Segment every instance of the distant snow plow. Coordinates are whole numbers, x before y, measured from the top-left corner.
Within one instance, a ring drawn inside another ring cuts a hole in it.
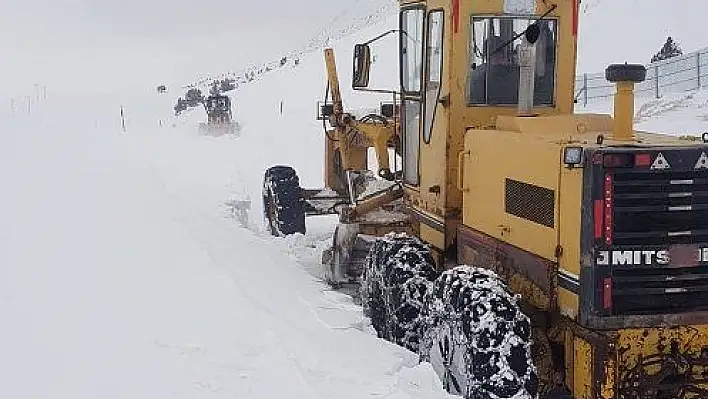
[[[199,123],[199,133],[204,135],[219,136],[226,134],[238,135],[240,133],[239,124],[232,121],[231,101],[229,97],[225,95],[217,94],[206,98],[203,103],[205,109],[208,117],[207,123]]]
[[[232,112],[232,105],[231,98],[223,93],[227,91],[233,90],[235,86],[232,80],[225,79],[220,81],[214,81],[210,90],[210,95],[206,98],[199,89],[193,88],[187,91],[184,98],[180,97],[174,107],[176,117],[188,109],[203,106],[207,115],[207,122],[199,123],[198,128],[199,133],[203,135],[220,136],[227,134],[237,136],[241,133],[239,124],[233,121]]]

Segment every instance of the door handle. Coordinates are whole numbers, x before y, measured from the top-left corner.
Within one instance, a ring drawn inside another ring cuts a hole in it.
[[[449,104],[449,94],[445,94],[447,95],[442,96],[438,99],[438,103],[442,105],[443,107],[447,107]]]

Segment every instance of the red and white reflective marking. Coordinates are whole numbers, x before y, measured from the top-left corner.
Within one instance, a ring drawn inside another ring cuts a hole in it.
[[[670,165],[662,153],[659,153],[650,168],[651,169],[658,169],[662,170],[664,169],[668,169],[671,167]]]

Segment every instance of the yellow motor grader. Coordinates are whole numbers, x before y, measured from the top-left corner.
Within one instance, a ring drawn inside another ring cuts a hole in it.
[[[323,256],[327,280],[338,286],[357,285],[365,313],[380,336],[420,354],[421,360],[431,363],[447,390],[465,398],[622,399],[708,398],[708,136],[671,136],[634,130],[634,86],[647,78],[643,65],[613,64],[606,69],[606,79],[616,85],[614,115],[573,113],[579,0],[400,0],[400,89],[379,115],[358,119],[343,109],[332,51],[325,51],[331,101],[322,106],[321,117],[331,125],[326,131],[325,190],[300,189],[295,169],[278,165],[266,171],[263,193],[264,209],[274,235],[305,233],[305,214],[338,213],[333,245]],[[353,89],[368,90],[371,50],[368,42],[354,46]],[[380,169],[378,177],[367,171],[365,157],[367,148],[374,147]],[[389,166],[390,155],[401,156],[401,170]]]
[[[230,96],[218,93],[213,93],[202,101],[208,119],[206,123],[199,123],[199,133],[204,135],[219,136],[226,134],[237,135],[240,131],[238,123],[234,122],[232,118],[232,109]]]

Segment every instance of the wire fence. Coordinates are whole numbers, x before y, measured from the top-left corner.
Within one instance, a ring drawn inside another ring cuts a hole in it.
[[[12,97],[5,100],[8,108],[4,107],[0,108],[0,117],[23,115],[32,115],[32,113],[41,103],[46,102],[48,96],[47,91],[47,86],[35,83],[33,92],[27,91],[25,95]],[[4,100],[0,100],[1,103]]]
[[[708,47],[697,51],[646,65],[647,71],[646,80],[635,85],[635,96],[640,97],[649,97],[660,98],[665,93],[672,93],[699,89],[708,84]],[[584,106],[597,101],[613,97],[616,89],[614,84],[606,80],[605,73],[583,74],[576,76],[575,85],[575,97],[577,105]]]

